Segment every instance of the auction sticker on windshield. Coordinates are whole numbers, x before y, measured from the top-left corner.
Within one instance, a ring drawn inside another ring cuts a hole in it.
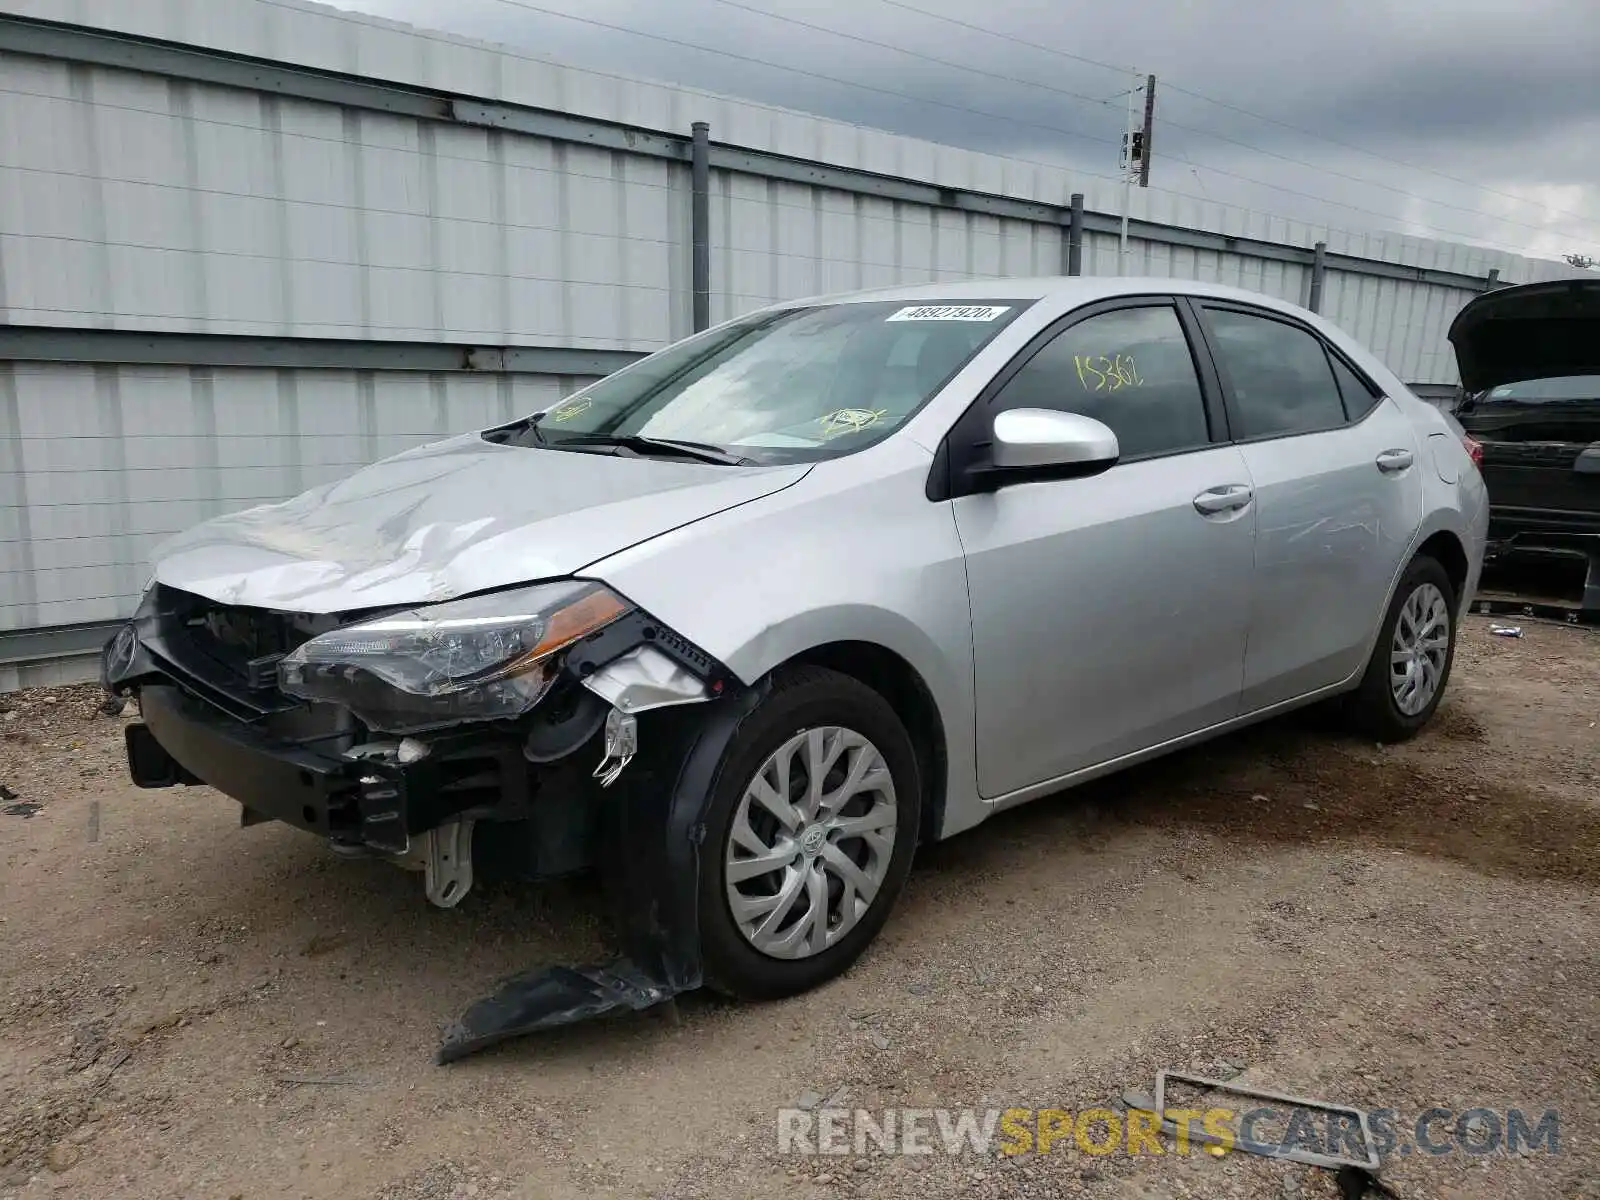
[[[1010,306],[982,306],[926,305],[902,308],[886,318],[887,321],[970,321],[985,322],[993,320],[1010,310]]]

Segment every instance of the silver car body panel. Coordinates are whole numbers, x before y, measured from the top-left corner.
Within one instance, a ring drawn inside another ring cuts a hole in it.
[[[1427,537],[1449,532],[1467,549],[1469,599],[1481,568],[1487,513],[1481,479],[1462,450],[1453,483],[1432,463],[1447,422],[1345,333],[1299,307],[1231,287],[1165,279],[1078,278],[998,281],[890,289],[827,300],[975,301],[1038,297],[891,436],[859,452],[801,467],[745,468],[498,447],[471,435],[403,455],[290,502],[206,523],[161,552],[159,579],[228,602],[315,612],[432,600],[575,572],[607,583],[752,683],[784,662],[824,646],[861,642],[893,652],[920,677],[941,719],[947,751],[942,837],[972,827],[994,811],[1356,685],[1405,565]],[[1333,432],[1229,445],[1118,465],[1095,477],[1014,485],[989,494],[930,501],[924,489],[941,440],[995,374],[1053,320],[1096,300],[1133,295],[1217,297],[1293,316],[1337,346],[1388,395],[1365,420]],[[1251,503],[1208,515],[1193,504],[1202,491],[1247,484]],[[1381,471],[1378,456],[1404,446],[1414,457],[1406,471]]]
[[[956,521],[966,553],[974,639],[979,783],[983,796],[998,796],[1237,716],[1249,623],[1255,517],[1251,504],[1203,515],[1194,500],[1205,491],[1249,482],[1243,454],[1234,445],[1216,448],[1123,464],[1094,477],[1022,484],[955,500]]]
[[[161,583],[229,604],[311,613],[325,613],[438,601],[515,584],[568,575],[606,554],[795,483],[808,469],[805,465],[734,470],[714,464],[520,448],[489,443],[474,433],[419,447],[291,499],[212,519],[170,540],[156,550],[156,577]]]
[[[975,780],[972,627],[963,550],[949,503],[930,503],[923,493],[934,454],[906,438],[892,437],[856,455],[819,462],[801,484],[633,547],[587,568],[586,576],[602,580],[720,660],[746,684],[807,651],[840,643],[867,643],[892,651],[917,672],[938,708],[946,733],[949,779],[970,794]]]
[[[1243,444],[1257,509],[1255,567],[1251,590],[1249,647],[1245,657],[1243,711],[1263,708],[1344,680],[1365,664],[1375,605],[1380,604],[1397,569],[1404,564],[1424,507],[1423,474],[1427,467],[1417,429],[1397,404],[1385,398],[1360,422],[1340,429]],[[1412,460],[1391,473],[1379,469],[1375,460],[1388,450],[1404,450]]]

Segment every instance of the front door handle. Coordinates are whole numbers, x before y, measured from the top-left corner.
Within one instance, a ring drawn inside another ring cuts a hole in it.
[[[1397,473],[1410,467],[1414,461],[1414,455],[1409,449],[1397,448],[1383,451],[1376,458],[1376,464],[1380,471],[1387,473]]]
[[[1239,484],[1232,484],[1211,488],[1196,496],[1193,501],[1194,506],[1200,513],[1209,515],[1241,509],[1250,503],[1253,497],[1253,490],[1249,485]]]

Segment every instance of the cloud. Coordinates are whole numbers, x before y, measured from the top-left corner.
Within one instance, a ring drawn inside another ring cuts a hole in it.
[[[988,0],[981,8],[943,0],[673,0],[339,0],[344,7],[496,41],[548,58],[696,87],[942,142],[1115,176],[1129,74],[1100,64],[1133,63],[1159,75],[1152,183],[1197,196],[1340,228],[1393,229],[1549,256],[1600,249],[1600,92],[1594,84],[1600,34],[1592,0],[1353,0],[1331,5],[1284,4],[1279,0],[1120,0],[1114,4],[1049,8],[1033,0]]]

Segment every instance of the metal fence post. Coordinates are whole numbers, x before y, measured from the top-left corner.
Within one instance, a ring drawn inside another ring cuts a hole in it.
[[[692,261],[691,266],[693,331],[698,332],[708,328],[710,324],[709,154],[709,123],[701,121],[692,123],[691,185],[692,189],[691,220]]]
[[[1084,220],[1084,195],[1080,193],[1073,193],[1070,198],[1070,208],[1065,259],[1065,273],[1070,276],[1081,275],[1082,243]]]
[[[1323,294],[1326,269],[1326,242],[1320,241],[1315,244],[1307,308],[1313,312],[1320,312]]]

